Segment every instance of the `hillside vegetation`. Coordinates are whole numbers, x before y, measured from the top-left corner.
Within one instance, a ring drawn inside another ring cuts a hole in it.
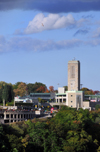
[[[99,152],[100,150],[100,123],[99,125],[100,119],[100,111],[89,112],[88,110],[83,110],[81,109],[78,111],[75,109],[70,108],[66,107],[62,107],[57,114],[53,118],[49,119],[35,119],[12,124],[10,125],[0,125],[0,151],[3,152],[32,152],[84,152]]]

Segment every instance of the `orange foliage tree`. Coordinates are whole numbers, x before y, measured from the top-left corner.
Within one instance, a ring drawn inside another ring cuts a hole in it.
[[[54,87],[53,86],[49,86],[49,88],[50,92],[54,92]]]
[[[46,89],[46,87],[45,86],[41,86],[35,90],[39,93],[44,93]]]
[[[49,93],[50,92],[46,87],[45,93]]]
[[[27,86],[25,83],[21,82],[18,86],[18,88],[13,90],[15,94],[16,97],[17,95],[22,97],[23,96],[26,94]]]

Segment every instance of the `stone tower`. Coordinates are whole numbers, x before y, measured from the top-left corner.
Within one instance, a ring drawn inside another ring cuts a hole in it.
[[[76,60],[71,60],[73,61],[69,61],[68,64],[68,91],[79,91],[80,89],[80,62]]]

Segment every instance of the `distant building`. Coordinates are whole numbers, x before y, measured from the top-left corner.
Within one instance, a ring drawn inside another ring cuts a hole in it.
[[[64,87],[60,88],[58,88],[58,92],[55,96],[55,98],[56,102],[54,103],[50,103],[53,107],[53,105],[57,105],[62,106],[60,105],[65,105],[69,107],[78,108],[76,109],[80,108],[87,109],[91,110],[90,103],[89,101],[84,101],[84,95],[83,91],[80,91],[80,62],[76,60],[71,60],[73,61],[69,61],[68,64],[68,91],[65,91]]]
[[[65,91],[65,88],[63,87],[58,88],[58,93],[55,93],[57,94],[50,92],[52,93],[30,93],[30,95],[29,96],[21,97],[15,97],[15,103],[21,103],[19,102],[28,103],[33,103],[33,106],[38,107],[38,101],[39,103],[38,99],[40,98],[45,101],[47,102],[45,103],[40,104],[43,106],[47,106],[47,104],[52,106],[57,105],[59,106],[64,105],[75,108],[79,109],[78,108],[88,109],[91,110],[90,103],[90,101],[89,100],[85,100],[86,98],[86,96],[84,96],[84,92],[82,91],[80,91],[80,61],[74,60],[68,62],[68,91]],[[95,98],[96,100],[98,99],[96,98]]]
[[[26,103],[38,103],[38,100],[40,97],[42,101],[43,99],[46,103],[47,101],[50,102],[54,101],[55,97],[55,93],[51,93],[53,92],[49,93],[30,93],[30,95],[21,97],[19,96],[15,97],[14,99],[15,103],[21,102]]]
[[[5,110],[4,109],[0,110],[0,123],[2,123],[2,124],[15,122],[22,121],[29,119],[34,119],[36,117],[35,112],[36,111],[31,110],[33,111],[25,110],[14,110],[16,109],[12,110],[13,109],[7,110],[9,109]]]

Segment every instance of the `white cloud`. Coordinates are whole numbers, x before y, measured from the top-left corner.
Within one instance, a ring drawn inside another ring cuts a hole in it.
[[[82,44],[81,40],[75,39],[69,40],[57,41],[49,40],[45,41],[36,39],[33,39],[29,37],[22,37],[24,38],[18,37],[14,37],[8,40],[2,41],[0,41],[0,51],[3,52],[18,51],[41,51],[56,50],[68,49],[68,48],[80,46]]]
[[[44,31],[45,30],[50,30],[63,28],[72,27],[79,27],[83,25],[85,23],[86,23],[87,20],[83,18],[82,18],[79,20],[77,22],[71,14],[66,15],[68,16],[63,16],[56,14],[49,14],[48,16],[44,16],[44,14],[42,13],[39,14],[37,14],[32,21],[30,21],[27,27],[24,31],[25,34],[30,34]]]
[[[86,46],[92,46],[96,47],[96,46],[100,45],[100,41],[99,39],[83,41],[82,39],[82,41],[78,39],[74,39],[58,41],[49,40],[45,41],[37,39],[35,39],[28,37],[14,37],[8,40],[7,41],[4,37],[0,36],[0,52],[5,52],[22,51],[28,51],[26,52],[34,51],[32,52],[39,51],[43,51],[64,50],[69,50],[70,48]]]

